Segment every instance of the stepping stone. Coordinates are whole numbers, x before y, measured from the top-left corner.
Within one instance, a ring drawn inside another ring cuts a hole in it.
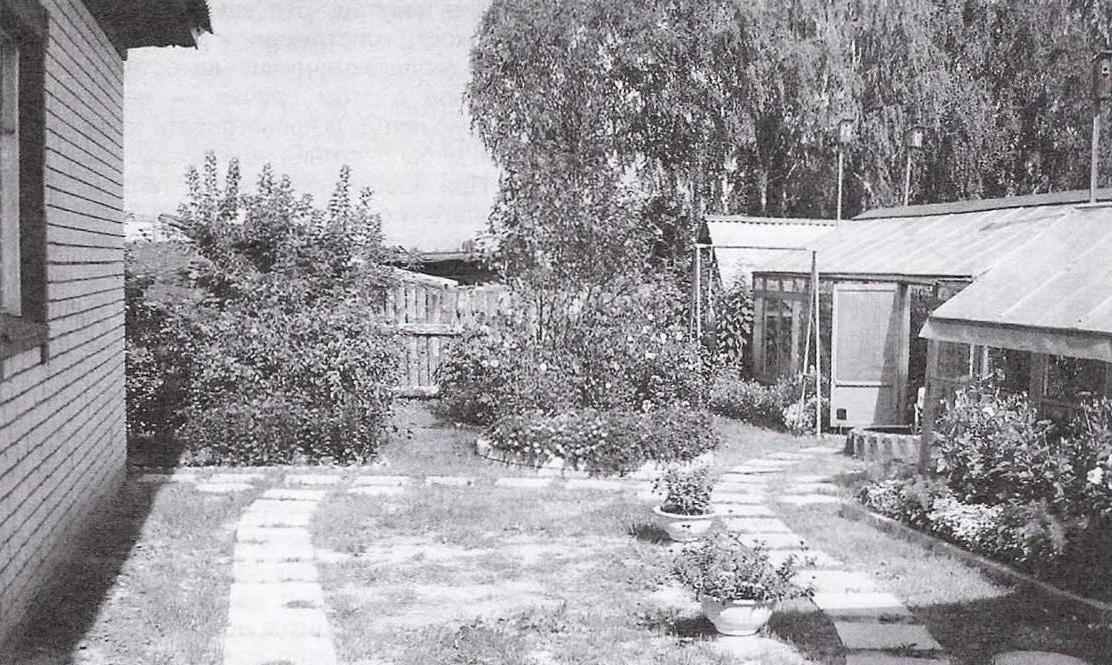
[[[234,561],[255,562],[269,562],[312,561],[315,556],[314,548],[309,544],[292,544],[287,545],[253,544],[242,543],[236,545],[233,556]]]
[[[823,594],[840,594],[870,592],[876,592],[878,587],[874,578],[866,573],[855,571],[831,570],[812,570],[799,574],[798,579],[800,583],[813,583],[816,593]]]
[[[224,640],[223,665],[337,665],[337,657],[330,636],[283,635],[278,626],[275,630],[264,639],[257,635],[227,635]]]
[[[1089,665],[1086,661],[1064,654],[1041,651],[1012,651],[993,656],[992,665]]]
[[[324,597],[322,589],[316,582],[292,582],[278,583],[242,582],[236,581],[231,586],[229,596],[229,606],[259,610],[288,607],[324,608]]]
[[[355,478],[352,483],[355,486],[406,486],[412,484],[413,480],[412,477],[395,475],[384,475],[380,476],[360,476]]]
[[[196,484],[196,489],[201,492],[222,494],[223,493],[231,493],[251,490],[255,486],[244,483],[226,483],[206,482]]]
[[[768,497],[762,493],[720,491],[716,489],[712,494],[712,502],[718,503],[737,504],[762,504],[766,501]]]
[[[790,476],[790,481],[797,484],[820,483],[834,483],[834,477],[828,474],[802,474],[800,475],[794,475]]]
[[[250,483],[260,481],[266,477],[261,473],[214,473],[208,480],[213,483]]]
[[[757,458],[745,462],[746,465],[753,466],[763,466],[773,468],[786,468],[800,463],[802,461],[796,460],[775,459],[763,458]]]
[[[751,485],[768,486],[770,477],[762,475],[740,474],[738,473],[728,472],[720,475],[718,483],[737,483]]]
[[[295,501],[318,502],[322,500],[326,496],[327,492],[322,490],[312,490],[273,488],[264,492],[261,496],[261,499],[287,501]]]
[[[425,480],[426,484],[432,486],[434,485],[439,486],[462,487],[474,485],[474,479],[469,477],[449,476],[428,476]]]
[[[311,562],[305,561],[289,562],[233,560],[233,577],[236,583],[254,583],[277,584],[291,582],[317,582],[319,578],[319,573],[316,566]]]
[[[771,517],[775,515],[772,509],[766,505],[759,504],[712,503],[711,507],[717,513],[724,516]]]
[[[270,527],[306,527],[310,524],[312,517],[312,512],[294,512],[284,513],[273,511],[255,511],[247,510],[239,521],[239,526]],[[282,502],[291,505],[298,505],[305,502]]]
[[[770,560],[774,565],[779,565],[790,556],[794,555],[801,569],[805,570],[816,569],[832,569],[842,567],[844,563],[821,550],[813,549],[804,550],[796,548],[789,549],[772,550],[768,552]]]
[[[767,662],[800,662],[799,656],[793,648],[781,641],[757,635],[751,636],[719,636],[711,642],[714,649],[747,663],[757,664]]]
[[[326,614],[319,608],[287,608],[279,606],[261,611],[255,606],[230,605],[226,636],[256,636],[260,637],[273,635],[320,636],[331,636]]]
[[[827,455],[842,454],[845,448],[843,443],[836,447],[832,447],[819,445],[801,449],[800,452],[807,453],[814,455]]]
[[[930,634],[924,626],[916,624],[857,622],[834,621],[835,629],[844,647],[850,650],[898,650],[911,653],[941,651],[942,647]]]
[[[193,483],[197,481],[198,476],[194,473],[184,473],[176,472],[171,474],[157,473],[144,473],[134,478],[136,482],[145,483]]]
[[[821,504],[835,504],[842,503],[842,499],[833,495],[813,494],[802,494],[798,495],[789,495],[776,497],[775,500],[779,502],[801,506]]]
[[[401,486],[377,485],[368,485],[364,486],[353,487],[348,490],[349,493],[370,496],[391,496],[406,494],[406,488]]]
[[[787,487],[782,491],[787,494],[828,494],[833,495],[839,493],[839,488],[833,484],[825,483],[807,483],[805,484],[795,484]]]
[[[540,489],[552,486],[553,479],[549,478],[508,477],[497,478],[494,484],[496,487],[511,488]]]
[[[290,474],[285,476],[284,483],[291,485],[324,486],[332,486],[340,483],[343,477],[338,474]]]
[[[949,660],[944,658],[929,658],[909,656],[899,656],[881,652],[859,652],[845,654],[845,665],[949,665]]]
[[[790,533],[785,533],[775,532],[773,533],[747,533],[741,534],[741,540],[751,546],[755,546],[758,541],[763,541],[768,550],[787,549],[799,549],[804,540],[797,535]]]
[[[813,455],[803,453],[785,452],[778,452],[766,455],[766,458],[771,459],[794,460],[802,461],[812,459]]]
[[[565,488],[569,490],[592,490],[621,491],[633,488],[625,481],[601,479],[589,479],[571,479],[566,482]]]
[[[758,474],[775,474],[783,471],[783,469],[749,465],[745,465],[730,469],[730,472],[734,474],[743,474],[747,475]]]
[[[240,526],[236,533],[236,542],[245,545],[260,545],[274,547],[280,549],[312,549],[310,533],[305,528],[280,528],[268,527]]]
[[[724,520],[725,525],[728,530],[746,533],[773,534],[792,534],[791,529],[782,521],[778,519],[760,518],[733,518]],[[798,538],[795,543],[797,545],[799,541]]]
[[[899,598],[889,592],[869,592],[815,593],[812,601],[825,613],[832,618],[859,619],[870,619],[899,618],[904,620],[912,618],[912,614]]]
[[[740,483],[736,482],[721,482],[714,486],[712,492],[727,493],[765,494],[768,490],[767,484]]]

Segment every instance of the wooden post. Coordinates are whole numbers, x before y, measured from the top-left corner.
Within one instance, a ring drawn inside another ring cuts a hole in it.
[[[934,380],[938,375],[939,343],[933,339],[928,339],[927,357],[925,377],[926,387],[924,399],[922,428],[918,464],[918,472],[925,477],[929,470],[930,446],[932,441],[938,389],[938,382]]]
[[[802,319],[805,308],[804,301],[794,298],[790,300],[790,309],[792,318],[790,332],[790,347],[789,366],[792,374],[797,374],[801,371],[806,372],[806,363],[805,359],[801,360],[797,352],[802,330]],[[810,318],[809,316],[807,334],[810,335]]]
[[[911,332],[910,327],[910,289],[908,284],[902,282],[897,288],[900,321],[896,379],[897,393],[897,412],[900,425],[907,422],[908,383],[909,369],[910,343]]]
[[[822,396],[821,379],[822,375],[821,368],[821,323],[819,302],[820,284],[817,263],[817,251],[812,250],[812,283],[813,299],[812,306],[815,325],[815,367],[816,371],[815,382],[817,402],[816,413],[816,438],[821,438],[821,406]]]
[[[695,324],[696,340],[701,342],[702,336],[702,320],[701,265],[701,248],[696,244],[695,249],[694,265],[695,267],[695,278],[694,282],[695,294]]]

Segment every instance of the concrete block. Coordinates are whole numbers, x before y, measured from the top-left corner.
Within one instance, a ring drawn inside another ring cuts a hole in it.
[[[781,520],[773,518],[753,517],[741,517],[739,518],[730,518],[723,520],[726,528],[733,531],[756,534],[792,534],[791,529]],[[797,537],[794,544],[797,545],[801,539]]]
[[[367,475],[354,478],[352,482],[352,486],[407,486],[413,484],[413,478],[408,476],[394,475]]]
[[[835,629],[845,648],[851,650],[893,650],[897,649],[907,652],[928,652],[941,651],[941,646],[930,634],[924,626],[916,624],[887,623],[851,622],[834,621]]]
[[[337,473],[333,474],[287,474],[284,478],[284,483],[288,485],[313,486],[333,486],[339,484],[342,480],[342,476]]]
[[[320,502],[327,495],[327,491],[321,490],[290,489],[280,488],[273,488],[264,492],[260,497],[265,500],[294,501]]]

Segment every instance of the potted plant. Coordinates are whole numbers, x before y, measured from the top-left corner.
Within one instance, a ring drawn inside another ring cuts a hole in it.
[[[750,547],[739,533],[720,532],[702,543],[685,547],[676,558],[673,565],[673,573],[680,583],[693,591],[702,604],[704,613],[720,633],[727,635],[752,635],[758,632],[768,620],[776,603],[786,598],[807,597],[813,595],[813,587],[800,585],[793,581],[798,572],[798,558],[792,555],[778,566],[773,565],[763,542]]]
[[[672,539],[679,542],[691,541],[702,537],[711,527],[715,514],[710,507],[712,487],[708,468],[701,467],[690,470],[672,468],[654,481],[654,491],[665,494],[664,503],[654,508],[654,512],[660,519],[661,526]]]

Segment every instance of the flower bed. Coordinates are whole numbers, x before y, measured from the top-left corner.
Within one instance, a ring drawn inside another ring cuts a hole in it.
[[[555,475],[571,478],[585,478],[589,476],[588,471],[577,469],[561,457],[552,457],[542,462],[520,454],[496,448],[490,439],[480,435],[476,441],[476,453],[486,459],[513,466],[523,467],[535,470],[540,475]],[[677,465],[671,464],[664,464],[649,461],[625,476],[637,480],[653,480]],[[708,452],[678,466],[685,468],[708,467],[714,463],[714,452]]]

